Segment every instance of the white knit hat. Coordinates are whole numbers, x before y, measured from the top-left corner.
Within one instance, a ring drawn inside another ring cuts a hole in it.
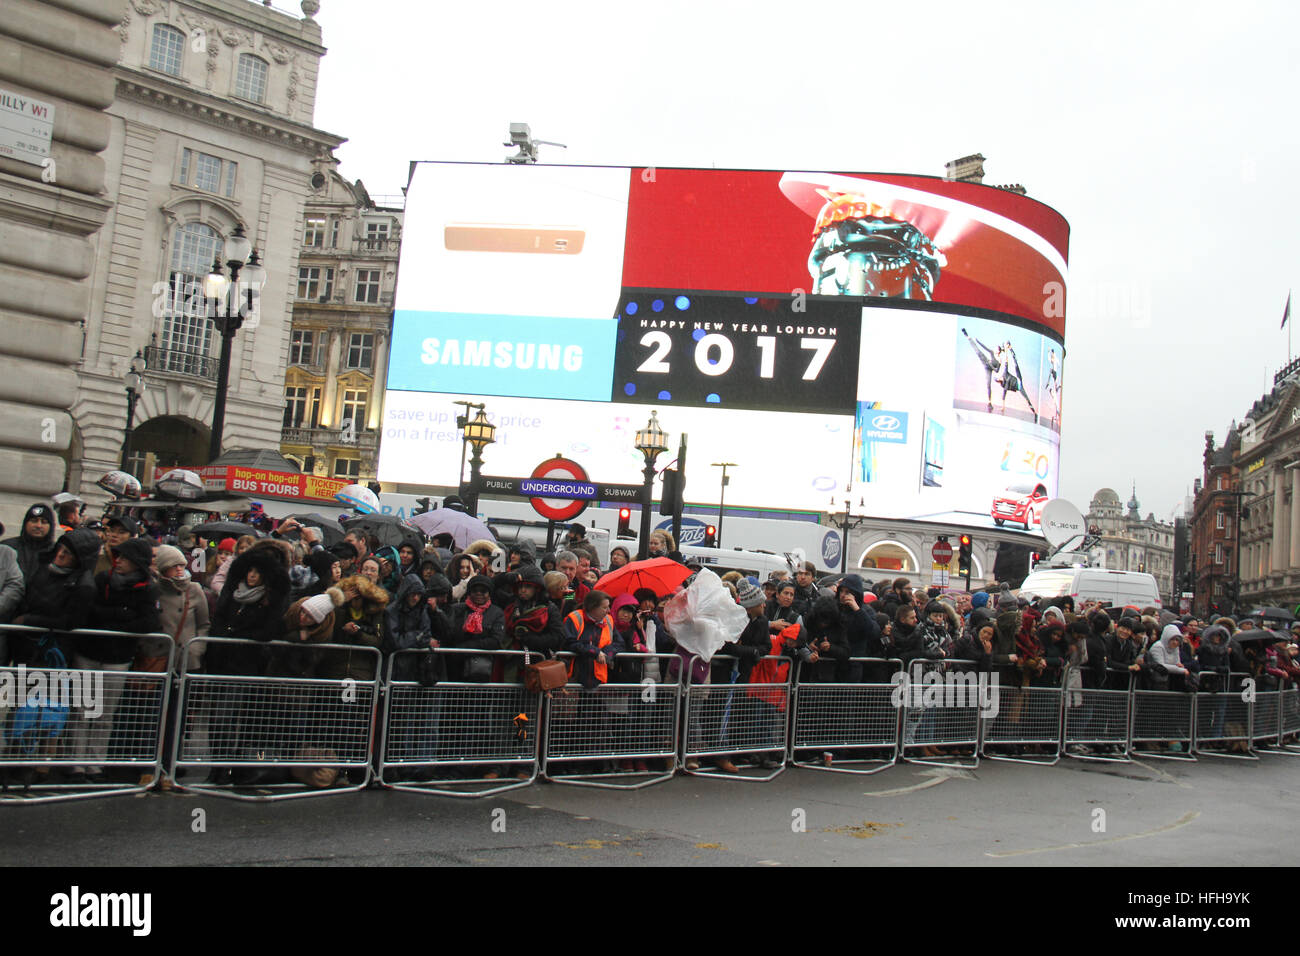
[[[333,612],[335,605],[329,593],[322,593],[309,598],[302,603],[301,608],[317,625]]]

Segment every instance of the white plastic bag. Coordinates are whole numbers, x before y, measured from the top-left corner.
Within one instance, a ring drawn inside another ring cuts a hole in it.
[[[699,571],[691,585],[668,602],[664,610],[664,622],[679,646],[707,662],[725,643],[736,639],[748,624],[748,613],[739,606],[716,574],[705,567]]]

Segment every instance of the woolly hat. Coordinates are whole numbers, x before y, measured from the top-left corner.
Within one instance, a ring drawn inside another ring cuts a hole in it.
[[[974,594],[971,599],[971,603],[972,609],[976,609],[985,607],[989,600],[989,594],[985,591],[979,591]]]
[[[236,540],[232,537],[228,537],[221,540],[218,547],[218,553],[233,553],[236,548]]]
[[[146,571],[150,568],[153,558],[153,550],[149,542],[140,538],[129,538],[115,549],[117,556],[128,561],[142,571]]]
[[[175,566],[188,564],[184,555],[177,547],[166,545],[159,547],[155,553],[155,565],[160,574]]]
[[[334,610],[335,604],[332,597],[329,593],[325,592],[306,599],[301,605],[301,609],[311,618],[313,622],[319,624]]]
[[[999,592],[997,599],[996,606],[999,613],[1018,610],[1019,604],[1016,597],[1011,594],[1009,587],[1003,585]]]
[[[748,609],[765,603],[766,597],[762,590],[747,580],[743,580],[737,583],[737,601],[741,607]]]

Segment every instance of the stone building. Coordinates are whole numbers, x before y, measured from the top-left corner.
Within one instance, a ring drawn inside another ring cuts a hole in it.
[[[376,479],[378,449],[403,215],[400,197],[378,205],[360,181],[349,184],[330,163],[305,205],[284,395],[280,451],[305,472],[335,478],[366,481]]]
[[[116,85],[113,70],[119,54],[119,38],[114,28],[123,20],[128,0],[5,0],[0,17],[0,110],[5,114],[0,142],[0,519],[13,535],[28,505],[63,489],[69,456],[75,452],[71,414],[78,388],[77,365],[82,355],[83,325],[94,295],[95,242],[113,207],[104,152],[110,145],[112,123],[106,113],[114,104]],[[39,120],[19,145],[15,119]]]
[[[1258,606],[1280,606],[1293,610],[1300,601],[1300,359],[1276,373],[1274,388],[1255,402],[1236,430],[1240,439],[1231,464],[1238,476],[1241,494],[1240,561],[1240,604],[1244,610]]]
[[[256,323],[247,323],[234,340],[223,448],[275,448],[279,443],[292,307],[296,293],[303,203],[342,139],[312,127],[319,62],[324,53],[314,0],[302,0],[303,19],[248,0],[133,0],[119,6],[116,37],[121,53],[111,75],[116,88],[105,155],[107,193],[116,203],[95,245],[91,296],[81,337],[69,486],[91,501],[103,497],[93,483],[104,471],[117,467],[123,451],[128,404],[122,376],[137,351],[146,359],[145,390],[136,411],[130,467],[139,473],[148,455],[160,465],[207,463],[221,338],[196,292],[233,229],[242,225],[267,271]]]
[[[1116,491],[1103,487],[1091,499],[1086,519],[1089,528],[1095,528],[1098,542],[1089,555],[1094,566],[1116,570],[1147,572],[1155,577],[1158,590],[1166,606],[1176,607],[1173,576],[1174,554],[1174,525],[1157,521],[1152,512],[1142,519],[1135,487],[1126,505],[1122,505]]]

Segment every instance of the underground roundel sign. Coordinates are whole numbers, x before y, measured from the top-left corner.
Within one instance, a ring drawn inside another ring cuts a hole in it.
[[[586,509],[588,501],[596,497],[596,486],[589,481],[584,468],[576,462],[562,457],[556,457],[540,463],[521,485],[521,492],[532,495],[529,499],[531,505],[542,517],[556,521],[567,521],[576,517]]]

